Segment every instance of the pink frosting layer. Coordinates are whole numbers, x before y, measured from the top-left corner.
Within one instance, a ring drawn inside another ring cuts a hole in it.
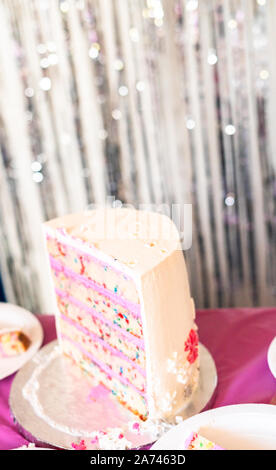
[[[73,271],[58,261],[50,255],[50,263],[53,270],[57,272],[61,272],[67,277],[77,282],[81,283],[87,287],[92,289],[96,291],[106,297],[110,299],[113,303],[118,304],[122,306],[128,310],[136,317],[141,317],[140,310],[140,305],[133,303],[114,293],[105,288],[94,281],[83,276]]]
[[[79,344],[67,336],[63,334],[61,334],[61,338],[62,338],[70,342],[85,355],[91,359],[95,364],[107,374],[107,376],[111,376],[115,378],[119,381],[128,386],[134,389],[137,393],[145,398],[146,398],[146,394],[145,393],[141,391],[126,378],[118,374],[111,369],[105,364],[94,356]]]
[[[125,336],[128,341],[133,343],[141,349],[145,350],[144,341],[138,338],[132,334],[115,324],[111,321],[104,317],[104,315],[98,312],[94,309],[83,303],[79,300],[70,295],[66,292],[56,287],[55,291],[58,297],[67,299],[71,303],[73,304],[81,310],[85,310],[86,313],[99,320],[107,325],[111,328],[118,332],[121,336]]]
[[[103,347],[107,349],[114,355],[121,358],[127,362],[133,367],[137,369],[144,377],[146,376],[145,371],[145,370],[120,351],[113,347],[104,340],[86,328],[72,320],[72,319],[62,314],[61,313],[61,318],[68,323],[86,335],[90,337],[96,341],[94,342],[100,343]]]

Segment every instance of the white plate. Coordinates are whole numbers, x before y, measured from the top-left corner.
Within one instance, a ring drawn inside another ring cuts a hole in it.
[[[239,405],[234,405],[218,408],[201,413],[186,420],[172,429],[158,440],[151,449],[156,450],[183,450],[185,441],[192,431],[198,432],[203,436],[214,442],[225,449],[232,450],[276,450],[276,406],[259,404],[243,404]]]
[[[26,362],[30,360],[40,347],[43,339],[43,330],[39,321],[32,313],[18,306],[6,303],[0,303],[0,330],[8,328],[18,328],[28,336],[31,341],[31,344],[26,352],[14,357],[4,358],[0,358],[0,380],[12,374],[21,368]]]
[[[269,367],[274,377],[276,378],[276,336],[271,343],[268,350],[268,354],[267,358]]]

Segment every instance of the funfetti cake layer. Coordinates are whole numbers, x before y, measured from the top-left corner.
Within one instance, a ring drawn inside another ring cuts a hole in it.
[[[4,357],[15,356],[24,353],[29,347],[31,343],[30,339],[20,330],[5,329],[0,331],[0,357]]]
[[[213,442],[203,437],[197,433],[196,432],[192,432],[189,436],[185,443],[184,448],[184,449],[189,450],[225,450]]]
[[[193,302],[191,298],[185,264],[176,227],[170,219],[160,214],[129,209],[101,209],[78,214],[68,215],[45,223],[45,232],[52,276],[57,302],[57,326],[59,338],[64,354],[72,359],[73,363],[107,387],[122,404],[143,419],[163,419],[174,415],[190,400],[198,381],[198,341]]]

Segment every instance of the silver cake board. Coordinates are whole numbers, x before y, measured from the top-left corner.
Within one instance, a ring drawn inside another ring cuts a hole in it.
[[[20,432],[30,441],[38,445],[47,445],[55,448],[72,449],[82,441],[87,449],[114,449],[139,448],[151,444],[181,419],[186,419],[198,413],[211,407],[214,398],[217,385],[217,373],[214,361],[209,351],[201,344],[199,345],[200,363],[200,372],[198,388],[194,393],[189,403],[177,413],[177,418],[168,423],[149,423],[145,425],[129,411],[124,408],[113,396],[111,392],[98,393],[99,386],[93,386],[79,371],[77,367],[72,367],[71,361],[62,356],[56,340],[43,347],[17,374],[12,385],[10,395],[10,407],[15,422]],[[103,430],[107,431],[105,435],[101,436],[99,442],[98,433]]]

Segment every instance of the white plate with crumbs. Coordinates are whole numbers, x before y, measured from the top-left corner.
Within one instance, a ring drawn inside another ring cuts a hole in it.
[[[268,350],[268,354],[267,358],[269,367],[271,372],[276,379],[276,336],[271,343]]]
[[[13,330],[21,330],[30,340],[30,345],[26,351],[19,355],[7,357],[0,357],[0,380],[5,378],[12,374],[21,368],[25,363],[29,361],[41,346],[43,339],[43,330],[39,321],[32,313],[18,306],[7,303],[0,303],[0,331]]]
[[[260,404],[243,404],[239,405],[231,405],[207,411],[194,416],[184,421],[172,429],[158,440],[151,449],[154,450],[184,450],[186,441],[192,432],[197,432],[202,436],[213,442],[224,449],[231,450],[276,450],[276,406]]]

